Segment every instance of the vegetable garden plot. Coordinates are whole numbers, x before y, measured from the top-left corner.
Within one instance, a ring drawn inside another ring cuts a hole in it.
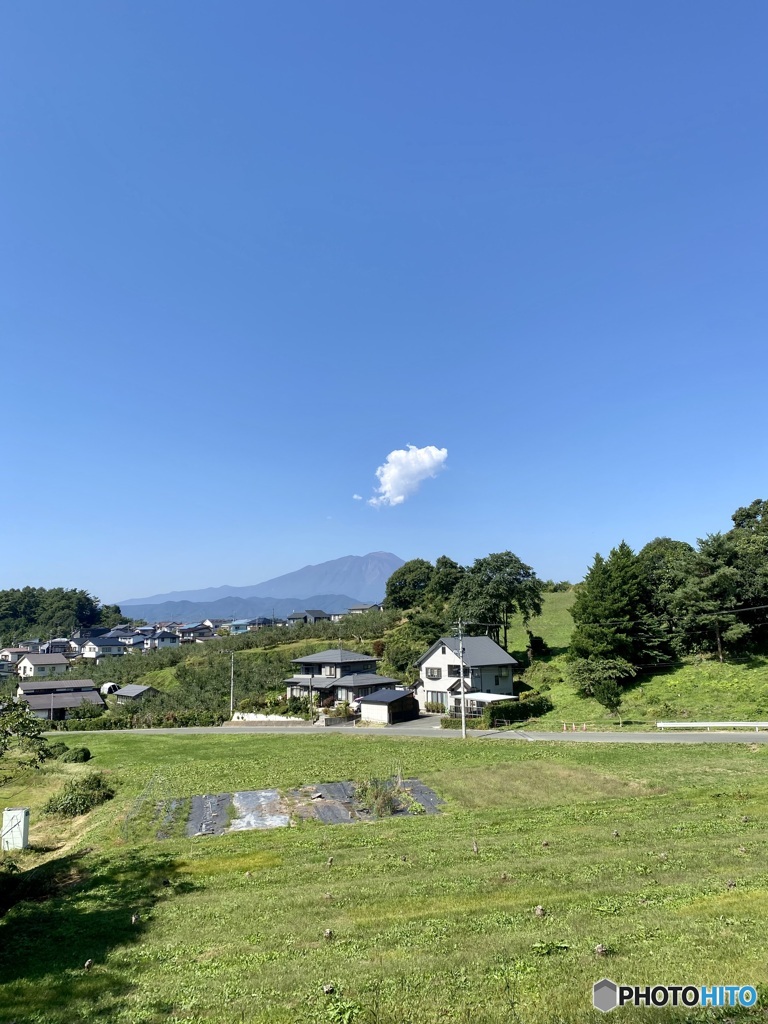
[[[302,787],[283,795],[276,789],[254,790],[192,797],[186,827],[186,836],[221,835],[229,832],[287,827],[296,819],[303,820],[315,819],[325,824],[347,824],[375,819],[376,815],[357,797],[357,784],[350,780]],[[395,796],[394,815],[431,814],[440,813],[438,805],[443,802],[436,793],[417,779],[407,779],[394,789]],[[167,804],[161,830],[156,834],[159,839],[169,835],[176,816],[187,807],[184,801],[174,800]]]

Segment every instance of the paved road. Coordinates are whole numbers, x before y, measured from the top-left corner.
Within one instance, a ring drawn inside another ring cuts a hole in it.
[[[469,730],[468,736],[475,739],[495,741],[548,742],[645,743],[655,744],[662,743],[768,743],[768,731],[678,732],[545,732],[520,730],[508,731],[489,731]],[[436,717],[427,717],[385,728],[321,727],[308,725],[292,726],[277,726],[244,724],[239,726],[136,729],[128,732],[132,735],[167,735],[206,734],[229,735],[247,734],[270,735],[336,735],[377,737],[381,738],[414,737],[452,740],[461,738],[460,730],[441,730]],[[69,736],[87,734],[71,732]]]

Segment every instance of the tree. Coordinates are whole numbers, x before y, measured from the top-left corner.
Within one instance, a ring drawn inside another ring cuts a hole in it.
[[[672,606],[675,612],[683,646],[690,651],[716,651],[719,661],[724,661],[724,651],[745,648],[751,629],[737,614],[744,595],[743,576],[739,566],[739,546],[732,535],[717,533],[700,540],[692,561],[690,575],[673,595]]]
[[[607,682],[614,683],[618,685],[627,683],[636,676],[636,669],[624,659],[618,658],[612,659],[591,657],[576,659],[569,664],[567,672],[569,680],[583,696],[597,696],[597,690]]]
[[[439,609],[443,608],[446,602],[450,600],[458,584],[465,573],[465,568],[446,556],[439,556],[435,563],[433,574],[425,592],[425,597],[430,604]]]
[[[476,624],[498,638],[499,628],[503,629],[503,646],[507,646],[507,633],[509,618],[515,614],[520,614],[526,626],[531,618],[541,613],[543,585],[532,568],[524,563],[511,551],[490,554],[474,562],[464,573],[456,585],[450,605],[452,615],[467,622]]]
[[[4,755],[10,748],[15,748],[28,755],[27,763],[37,766],[45,759],[46,741],[42,734],[45,728],[44,722],[35,716],[26,702],[17,702],[7,701],[0,704],[0,756]]]
[[[635,666],[648,661],[659,661],[663,656],[663,645],[655,619],[648,612],[645,606],[641,571],[638,557],[623,540],[616,548],[612,549],[607,560],[598,554],[580,587],[571,612],[576,626],[571,638],[569,655],[570,659],[621,659]]]
[[[434,573],[434,568],[430,562],[417,558],[406,562],[391,574],[387,582],[384,606],[387,609],[407,610],[421,605]]]

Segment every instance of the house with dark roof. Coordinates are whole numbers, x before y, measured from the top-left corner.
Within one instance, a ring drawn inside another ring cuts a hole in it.
[[[285,681],[287,697],[307,697],[311,691],[320,701],[330,698],[340,701],[345,700],[351,701],[385,687],[398,685],[398,681],[376,674],[377,658],[340,648],[335,648],[293,660],[292,664],[297,666],[297,672]]]
[[[460,706],[461,682],[461,656],[458,637],[441,637],[415,663],[419,670],[419,681],[414,691],[422,709],[427,704],[440,705],[447,709],[451,706]],[[487,694],[516,696],[514,674],[518,662],[488,636],[462,637],[464,676],[464,692],[470,694],[474,691]]]
[[[93,659],[99,664],[100,660],[107,657],[120,656],[125,653],[125,647],[119,638],[110,637],[106,635],[89,638],[82,647],[81,652],[82,658]]]
[[[180,637],[182,643],[189,643],[194,642],[199,639],[206,639],[213,636],[213,630],[205,622],[189,624],[182,626],[176,631]]]
[[[66,673],[69,665],[68,659],[63,654],[45,654],[27,653],[20,657],[16,666],[17,674],[23,678],[34,678],[43,677],[48,678]]]
[[[18,683],[15,698],[16,702],[25,701],[37,718],[49,720],[63,720],[71,712],[85,703],[103,708],[104,702],[92,680],[25,678]]]
[[[178,648],[180,644],[180,638],[177,634],[167,630],[158,630],[158,631],[143,638],[143,647],[145,651],[173,648],[174,649]]]
[[[312,624],[322,621],[332,621],[332,615],[324,611],[316,609],[306,609],[304,610],[295,612],[287,617],[289,625],[294,625],[302,623],[307,624]]]

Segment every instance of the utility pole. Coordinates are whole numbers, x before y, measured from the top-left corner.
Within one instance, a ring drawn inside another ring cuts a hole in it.
[[[459,619],[458,626],[459,653],[460,661],[460,676],[461,708],[462,738],[466,740],[466,717],[465,694],[464,671],[464,653],[462,629],[462,623]]]
[[[230,718],[232,719],[234,712],[234,650],[231,654],[230,681]]]

